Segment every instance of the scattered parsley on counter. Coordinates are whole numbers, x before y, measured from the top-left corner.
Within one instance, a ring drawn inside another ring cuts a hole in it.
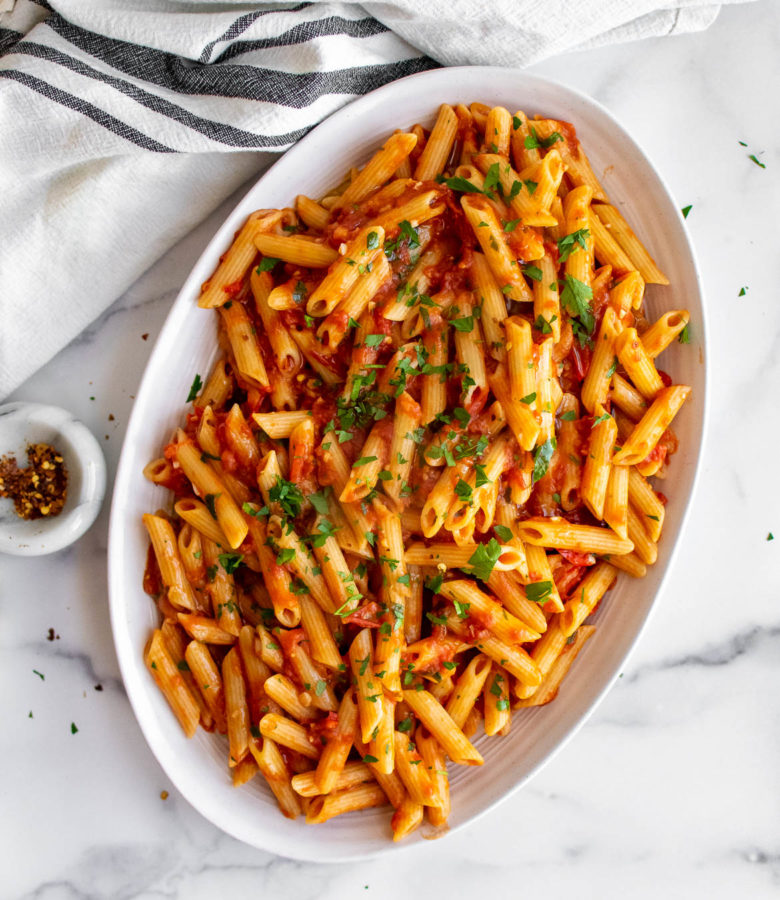
[[[757,158],[754,154],[750,154],[748,157],[750,160],[763,169],[766,169],[766,165]]]
[[[742,286],[738,294],[739,297],[745,296],[748,290],[748,286]]]
[[[774,540],[774,536],[772,532],[769,532],[766,539],[767,541],[771,541]]]
[[[70,727],[71,733],[72,734],[76,734],[79,730],[76,725],[72,722]]]
[[[689,205],[682,208],[681,211],[682,214],[684,219],[688,219],[687,218],[692,208],[692,205]]]
[[[36,674],[43,682],[45,679],[45,675],[37,670],[32,670],[34,674]]]

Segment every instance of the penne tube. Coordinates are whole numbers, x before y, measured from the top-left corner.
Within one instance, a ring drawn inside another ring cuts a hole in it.
[[[521,403],[530,411],[536,410],[536,385],[533,336],[530,324],[523,318],[513,316],[505,320],[506,342],[506,352],[509,393],[504,395],[511,400],[511,405]]]
[[[644,246],[634,233],[617,208],[606,203],[595,204],[593,209],[609,234],[624,252],[631,262],[631,269],[638,270],[646,283],[669,284],[668,279],[658,267]],[[594,199],[602,199],[597,197],[594,191]]]
[[[508,316],[505,297],[499,288],[487,262],[483,254],[475,252],[472,257],[470,273],[472,288],[481,305],[482,314],[480,320],[485,339],[487,352],[495,359],[502,361],[506,355],[505,343],[510,339],[506,338],[502,325]]]
[[[346,763],[334,786],[334,792],[338,793],[361,784],[370,783],[375,781],[374,775],[368,765],[362,762],[355,761]],[[315,780],[315,770],[295,774],[291,780],[292,787],[298,795],[305,797],[313,797],[319,795]]]
[[[315,796],[309,805],[306,817],[306,824],[320,824],[340,815],[379,806],[387,805],[387,798],[381,787],[377,783],[359,784],[348,789],[325,796]]]
[[[353,462],[346,485],[339,495],[339,500],[343,503],[353,503],[361,500],[367,496],[375,486],[379,478],[379,473],[385,468],[389,454],[389,447],[387,423],[385,420],[374,425],[363,446],[359,457]]]
[[[234,386],[233,377],[227,372],[227,361],[225,357],[220,357],[215,363],[201,393],[193,402],[194,406],[201,408],[211,405],[215,408],[221,408],[233,392]]]
[[[404,133],[398,133],[391,136],[366,165],[336,201],[335,208],[339,208],[360,202],[388,181],[414,148],[417,142],[417,138],[414,134]]]
[[[632,505],[640,516],[644,516],[645,527],[651,540],[655,543],[659,540],[663,526],[665,514],[665,508],[663,503],[650,485],[635,468],[618,467],[627,471],[627,483],[628,497]]]
[[[574,134],[574,131],[568,123],[563,123],[550,119],[537,119],[530,123],[532,134],[537,138],[537,142],[542,141],[549,143],[559,152],[565,165],[567,177],[575,187],[583,185],[589,186],[593,192],[593,198],[600,201],[607,201],[607,197],[600,183],[594,173],[584,150]]]
[[[166,647],[160,630],[155,630],[146,651],[145,662],[152,676],[180,723],[187,737],[192,737],[196,732],[201,713],[197,700],[183,678]]]
[[[540,635],[482,591],[472,582],[463,580],[445,581],[439,592],[456,604],[455,608],[461,616],[461,610],[505,643],[514,644],[522,644],[537,640]]]
[[[580,626],[578,630],[566,641],[562,651],[554,662],[542,683],[529,699],[521,699],[514,704],[514,708],[519,708],[544,705],[556,698],[561,683],[584,644],[595,632],[595,626]]]
[[[637,578],[645,577],[647,573],[647,567],[641,560],[637,554],[633,552],[629,554],[618,556],[610,556],[609,561],[615,568],[625,572],[631,576]]]
[[[301,613],[301,624],[309,640],[313,659],[330,669],[339,670],[343,663],[331,630],[328,625],[323,609],[308,595],[304,594],[299,597],[299,602]]]
[[[463,729],[467,719],[473,708],[475,703],[481,692],[492,666],[491,660],[480,653],[472,659],[459,677],[445,707],[446,711],[458,728]]]
[[[250,721],[246,695],[246,687],[238,651],[234,647],[226,655],[222,664],[222,674],[225,698],[227,729],[229,744],[229,766],[234,767],[242,761],[248,751],[250,739]]]
[[[270,273],[254,269],[250,276],[250,284],[257,312],[260,317],[273,352],[276,366],[283,375],[292,375],[300,370],[303,360],[301,352],[284,323],[279,311],[271,307],[268,301],[273,285]]]
[[[496,398],[500,403],[508,425],[521,448],[528,451],[533,449],[539,437],[541,430],[540,424],[533,415],[528,403],[522,402],[524,395],[516,398],[511,388],[507,371],[501,363],[489,378],[489,384]]]
[[[292,787],[289,773],[283,757],[275,741],[266,737],[262,741],[262,745],[257,741],[250,741],[249,749],[258,767],[276,798],[280,810],[286,818],[295,818],[302,813],[301,806],[297,796]]]
[[[255,327],[242,304],[236,301],[224,304],[220,309],[228,340],[232,349],[237,371],[250,385],[264,389],[270,388],[270,383]]]
[[[536,263],[536,268],[539,272],[534,272],[533,283],[534,315],[535,322],[540,324],[545,332],[549,329],[554,343],[560,342],[561,332],[561,314],[556,262],[548,251]],[[528,275],[532,271],[530,267],[525,271]]]
[[[597,405],[595,410],[596,416],[589,438],[588,449],[582,474],[581,497],[585,504],[596,519],[604,519],[604,510],[611,465],[611,459],[617,436],[617,426],[613,417],[603,411],[603,407]]]
[[[407,791],[409,798],[415,803],[425,806],[435,806],[439,801],[439,796],[435,789],[430,775],[423,764],[423,759],[409,735],[395,730],[394,737],[394,748],[396,769]]]
[[[347,246],[344,254],[332,265],[323,279],[309,296],[306,309],[309,316],[322,317],[328,315],[349,293],[354,287],[361,273],[382,253],[385,237],[385,230],[379,225],[370,225],[361,229]]]
[[[422,412],[420,405],[407,393],[403,392],[396,400],[392,436],[387,467],[391,477],[383,483],[385,491],[395,502],[397,508],[403,506],[403,499],[408,496],[411,490],[409,480],[416,451],[414,435],[421,422]]]
[[[525,586],[526,598],[530,592],[539,598],[536,602],[541,603],[546,611],[557,612],[563,608],[563,603],[554,579],[547,553],[543,547],[529,544],[525,547],[528,570],[528,580]]]
[[[643,417],[649,408],[646,400],[627,380],[617,373],[612,376],[610,395],[611,402],[622,412],[636,422]]]
[[[350,647],[349,657],[358,708],[361,736],[363,743],[369,743],[375,730],[379,727],[382,716],[382,687],[380,681],[375,681],[374,670],[373,645],[370,630],[366,628],[358,632]]]
[[[314,200],[304,195],[298,195],[295,202],[296,211],[301,220],[310,228],[320,231],[324,230],[328,224],[330,219],[330,211],[326,209]]]
[[[500,665],[524,684],[536,685],[540,683],[541,677],[537,667],[527,652],[522,648],[516,645],[509,645],[491,634],[470,642],[485,655]],[[454,617],[448,615],[448,628],[468,641],[468,635],[465,625]]]
[[[498,154],[483,153],[477,155],[474,161],[483,173],[488,173],[492,166],[501,186],[503,196],[510,199],[511,213],[518,218],[524,226],[536,226],[540,227],[554,225],[556,221],[549,211],[539,205],[530,190],[531,186],[536,190],[537,182],[525,181]],[[559,154],[554,154],[557,163],[556,172],[553,179],[557,176],[558,184],[563,174],[563,168]],[[552,159],[547,165],[548,170],[553,170]],[[530,255],[527,259],[539,257]],[[556,193],[552,190],[551,197]]]
[[[613,237],[610,231],[597,215],[590,216],[589,228],[593,235],[594,241],[594,253],[597,260],[603,265],[610,265],[615,272],[631,272],[636,268],[631,260]]]
[[[185,649],[184,658],[214,721],[216,731],[222,734],[226,733],[226,714],[225,699],[221,674],[206,644],[196,640],[190,640]]]
[[[418,160],[414,173],[414,178],[418,181],[424,181],[433,179],[443,171],[450,154],[456,136],[458,121],[454,111],[448,104],[442,104],[439,109],[438,116],[424,149]]]
[[[538,145],[538,141],[533,140],[526,115],[522,111],[517,111],[512,118],[513,129],[511,139],[512,158],[516,169],[520,171],[539,162],[541,158],[540,151],[533,145]]]
[[[273,713],[267,713],[259,722],[259,729],[263,737],[272,739],[275,743],[295,751],[306,757],[313,759],[320,759],[320,750],[316,745],[309,741],[309,733],[306,727],[284,716]]]
[[[547,548],[566,549],[599,554],[609,553],[614,554],[629,553],[633,548],[631,541],[621,538],[609,529],[595,526],[573,524],[559,517],[549,517],[545,518],[531,517],[518,523],[517,529],[524,543]]]
[[[530,302],[534,299],[517,262],[506,243],[504,231],[495,213],[486,198],[468,195],[461,197],[461,206],[481,248],[487,262],[499,286],[509,299],[518,302]]]
[[[627,275],[619,280],[609,291],[610,304],[615,310],[621,321],[629,311],[641,307],[644,295],[645,282],[638,271],[630,271]]]
[[[304,705],[300,699],[299,692],[292,681],[281,673],[275,673],[266,680],[264,687],[267,694],[274,701],[288,714],[301,723],[308,722],[318,719],[321,715],[321,711],[316,707]]]
[[[635,465],[642,462],[655,448],[663,433],[669,426],[690,393],[691,388],[684,385],[676,385],[660,390],[652,404],[639,421],[622,447],[612,459],[614,465]]]
[[[655,564],[657,557],[657,547],[649,535],[646,523],[646,516],[638,514],[633,506],[629,501],[627,526],[629,538],[634,545],[634,551],[641,561],[648,565]]]
[[[199,307],[204,308],[220,307],[233,299],[241,283],[257,254],[254,242],[256,236],[274,226],[282,218],[282,211],[265,211],[261,210],[251,214],[220,262],[210,279],[204,283],[198,302]]]
[[[446,366],[448,354],[448,346],[447,333],[442,325],[437,325],[425,332],[423,336],[423,345],[428,355],[426,360],[435,371],[422,375],[421,410],[421,424],[426,425],[433,421],[438,414],[444,412],[446,405],[446,377],[438,373],[441,367]]]
[[[216,623],[221,630],[236,637],[240,634],[241,620],[236,601],[237,597],[233,575],[227,572],[225,566],[230,564],[230,559],[221,553],[219,547],[208,538],[203,538],[203,560],[208,569],[208,583],[206,587],[206,592],[210,598]]]
[[[665,313],[645,331],[641,334],[641,342],[646,354],[652,359],[656,357],[674,341],[689,323],[690,316],[687,310],[679,310]]]
[[[222,481],[209,464],[201,460],[201,453],[191,441],[181,441],[175,444],[176,458],[185,474],[209,507],[209,511],[214,510],[214,517],[228,541],[230,548],[235,549],[240,546],[247,534],[248,527],[241,512]]]
[[[484,684],[483,693],[484,723],[485,734],[491,736],[498,734],[506,734],[511,722],[508,676],[496,663],[492,663],[491,669]]]
[[[454,722],[444,708],[429,691],[404,690],[403,699],[454,763],[461,765],[483,765],[483,758]]]
[[[505,609],[520,620],[531,630],[540,634],[546,630],[547,625],[545,616],[538,604],[527,599],[524,588],[516,579],[514,573],[508,572],[499,572],[494,569],[491,573],[487,583],[488,587],[500,600]]]
[[[553,351],[553,338],[549,337],[537,345],[538,360],[536,372],[536,410],[540,423],[540,432],[537,441],[544,442],[555,439],[555,413],[557,408],[555,397],[554,383],[558,382],[554,374]]]
[[[474,314],[474,306],[470,294],[462,291],[458,296],[458,310],[461,317],[471,321],[472,327],[469,331],[456,330],[455,335],[456,357],[464,374],[464,387],[461,398],[463,408],[480,410],[484,406],[488,393],[488,388],[481,330],[477,319]]]
[[[350,689],[345,693],[338,710],[338,724],[321,753],[315,775],[315,783],[320,793],[327,794],[334,790],[335,785],[343,769],[352,746],[358,723],[358,713],[353,691]]]
[[[601,561],[589,569],[588,573],[578,586],[573,597],[567,601],[559,618],[559,625],[562,635],[566,638],[570,637],[579,627],[614,583],[617,573],[615,568],[607,562]]]
[[[615,338],[615,352],[628,377],[638,391],[648,400],[654,399],[663,388],[664,384],[652,360],[646,352],[635,328],[626,328]]]
[[[574,509],[580,504],[580,491],[583,460],[580,454],[581,442],[577,425],[580,411],[579,402],[574,394],[564,393],[558,409],[557,442],[562,472],[559,485],[560,505],[565,512]]]
[[[307,410],[294,410],[290,411],[265,413],[253,413],[252,418],[261,429],[272,439],[288,438],[296,426],[311,418],[311,413]]]
[[[629,472],[633,470],[626,466],[612,465],[609,470],[609,476],[605,498],[603,519],[609,526],[614,531],[622,538],[628,538]],[[615,557],[620,560],[623,557]]]
[[[443,749],[431,734],[423,727],[419,727],[415,733],[415,740],[418,751],[422,758],[424,766],[429,773],[436,800],[435,805],[425,806],[425,814],[432,826],[445,827],[450,811],[450,801],[449,782],[446,767],[446,761]]]
[[[427,545],[420,543],[414,543],[406,548],[404,556],[407,565],[430,566],[436,567],[442,565],[448,568],[468,568],[471,564],[471,559],[480,547],[485,545],[475,543],[457,546],[447,543],[431,543]],[[517,568],[520,564],[520,557],[516,549],[508,545],[502,545],[500,554],[494,566],[496,571],[506,571]]]
[[[584,407],[593,414],[597,406],[606,404],[610,387],[618,362],[616,343],[622,329],[614,309],[607,307],[604,313],[595,344],[590,366],[582,386],[581,397]]]
[[[201,603],[187,577],[179,552],[176,536],[170,523],[162,517],[144,514],[142,519],[150,538],[163,583],[167,589],[167,597],[172,604],[179,609],[195,611],[201,609]]]
[[[260,233],[255,238],[255,246],[264,257],[277,258],[289,263],[309,268],[326,268],[337,260],[339,254],[332,247],[315,239],[300,235],[281,236],[269,233]]]
[[[226,645],[232,645],[236,640],[236,635],[221,629],[216,620],[205,616],[182,613],[178,613],[177,619],[190,637],[207,644]]]
[[[374,226],[384,229],[387,233],[393,233],[400,228],[401,223],[406,221],[414,228],[442,214],[446,206],[441,202],[441,194],[439,190],[431,190],[414,196],[404,204],[395,207],[384,213],[374,220]]]

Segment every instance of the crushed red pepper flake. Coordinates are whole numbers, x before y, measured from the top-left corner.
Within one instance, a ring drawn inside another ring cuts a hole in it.
[[[26,449],[28,464],[26,468],[19,468],[16,458],[8,455],[0,458],[0,497],[8,497],[14,500],[16,514],[25,520],[56,516],[62,512],[67,496],[68,475],[63,458],[56,449],[45,443],[28,444]]]

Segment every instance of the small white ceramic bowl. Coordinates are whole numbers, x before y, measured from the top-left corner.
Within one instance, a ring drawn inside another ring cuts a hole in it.
[[[58,407],[34,403],[13,402],[0,407],[0,456],[15,456],[20,467],[26,467],[26,446],[32,443],[48,443],[62,454],[68,475],[67,499],[62,512],[55,517],[24,520],[15,513],[12,498],[0,498],[0,552],[14,555],[31,556],[50,554],[66,547],[83,535],[94,522],[100,510],[105,493],[106,479],[105,461],[99,444],[87,427],[66,410]]]

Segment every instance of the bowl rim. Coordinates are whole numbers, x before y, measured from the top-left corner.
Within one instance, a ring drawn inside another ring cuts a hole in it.
[[[129,420],[118,465],[109,523],[108,562],[109,601],[112,632],[120,670],[130,705],[148,746],[168,776],[190,805],[222,831],[253,847],[288,858],[321,863],[340,863],[366,860],[422,846],[426,841],[395,843],[388,839],[387,844],[372,850],[339,853],[323,843],[321,852],[314,848],[311,841],[281,843],[270,834],[262,846],[241,833],[233,826],[231,817],[207,811],[200,795],[181,786],[177,768],[166,765],[165,739],[139,710],[139,699],[126,687],[131,670],[139,665],[124,653],[122,584],[119,580],[121,567],[115,557],[121,548],[123,526],[121,504],[124,483],[135,474],[130,470],[131,438],[137,424],[138,405],[136,400]],[[448,835],[476,822],[514,795],[570,742],[611,689],[641,637],[657,607],[675,564],[681,539],[699,486],[710,417],[710,390],[709,334],[701,273],[688,231],[683,225],[680,230],[683,238],[679,251],[692,271],[701,305],[698,342],[702,352],[701,388],[697,390],[701,413],[701,424],[687,499],[678,518],[678,533],[651,603],[612,675],[579,716],[575,718],[552,749],[500,796],[447,831]],[[518,93],[533,94],[535,89],[550,88],[595,110],[603,116],[637,154],[662,188],[664,200],[677,207],[668,184],[647,154],[617,118],[599,102],[583,92],[554,80],[509,67],[477,66],[457,66],[428,70],[399,79],[355,99],[331,114],[294,145],[296,150],[312,144],[323,124],[331,128],[341,123],[348,124],[350,117],[379,103],[399,90],[399,86],[423,82],[441,82],[441,94],[447,93],[449,79],[468,73],[476,78],[487,76],[516,79]],[[192,267],[173,303],[153,348],[136,394],[137,399],[145,394],[152,376],[150,364],[159,344],[165,340],[184,297],[191,297],[197,281],[194,277],[206,259],[217,258],[224,243],[224,234],[249,194],[267,179],[272,180],[284,153],[251,184],[217,229]]]

